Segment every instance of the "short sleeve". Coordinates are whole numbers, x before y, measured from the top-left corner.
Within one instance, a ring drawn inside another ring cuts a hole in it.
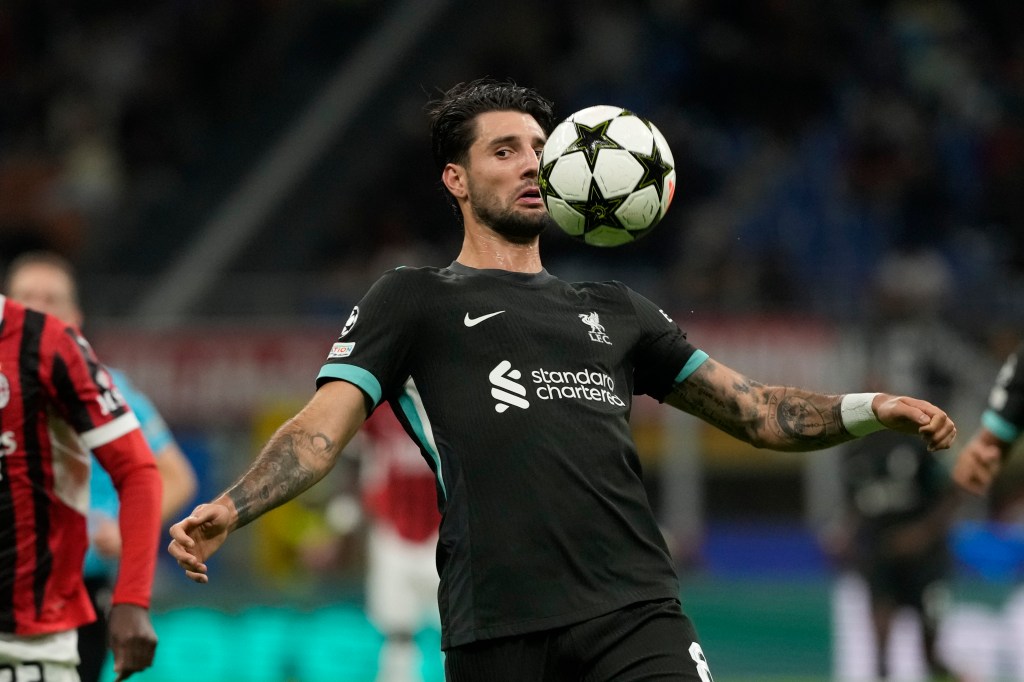
[[[109,370],[98,361],[88,341],[71,326],[58,331],[55,325],[48,325],[46,333],[53,334],[53,356],[43,363],[49,370],[50,398],[63,419],[78,433],[84,445],[91,450],[104,445],[137,428],[139,424],[116,384]]]
[[[348,381],[361,389],[374,407],[408,378],[409,353],[414,344],[419,297],[416,289],[414,270],[397,269],[388,273],[375,283],[350,313],[337,340],[331,347],[317,378],[317,387],[334,380]]]
[[[707,358],[707,354],[691,345],[686,339],[686,335],[662,309],[645,297],[630,289],[626,288],[636,315],[640,333],[634,360],[634,394],[647,394],[661,402],[676,383],[683,380]]]

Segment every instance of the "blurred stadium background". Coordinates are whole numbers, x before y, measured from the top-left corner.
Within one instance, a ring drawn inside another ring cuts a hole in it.
[[[662,303],[699,348],[752,376],[833,392],[877,383],[947,404],[964,436],[974,429],[997,365],[1024,329],[1024,3],[1007,0],[673,0],[486,3],[467,0],[204,0],[6,0],[0,4],[0,265],[27,248],[51,248],[67,255],[80,270],[88,334],[107,363],[123,368],[162,410],[201,475],[201,500],[228,486],[278,424],[309,397],[318,368],[354,302],[381,272],[396,265],[447,264],[460,243],[432,167],[423,104],[439,88],[482,75],[514,78],[553,97],[561,117],[597,102],[625,106],[655,121],[674,149],[680,188],[665,222],[641,243],[608,252],[581,246],[556,233],[545,236],[545,265],[564,278],[617,278]],[[655,504],[679,561],[684,605],[697,622],[716,680],[838,680],[869,658],[866,632],[834,615],[832,597],[844,579],[818,540],[840,513],[839,449],[806,457],[753,451],[689,418],[640,401],[634,418]],[[362,552],[357,539],[330,563],[304,561],[328,535],[321,511],[332,492],[327,482],[243,532],[212,563],[212,585],[193,586],[162,556],[154,611],[161,640],[156,666],[139,680],[180,680],[186,660],[189,680],[371,680],[379,638],[361,614]],[[946,652],[973,661],[981,679],[1024,679],[1014,662],[1024,646],[1022,482],[1020,457],[989,500],[965,505],[952,532],[958,560]],[[897,651],[904,679],[919,679],[910,627]],[[437,633],[424,632],[423,646],[437,648]]]

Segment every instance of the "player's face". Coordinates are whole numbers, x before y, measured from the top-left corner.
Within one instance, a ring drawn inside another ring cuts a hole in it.
[[[74,285],[64,271],[51,265],[43,263],[35,263],[22,266],[10,280],[8,294],[10,298],[34,309],[54,315],[63,321],[77,326],[81,325],[81,314],[75,300]]]
[[[515,111],[497,111],[481,114],[476,119],[476,137],[470,149],[466,169],[466,185],[470,209],[478,221],[513,242],[525,243],[534,239],[552,222],[541,199],[537,183],[540,156],[546,137],[542,128],[531,115]]]

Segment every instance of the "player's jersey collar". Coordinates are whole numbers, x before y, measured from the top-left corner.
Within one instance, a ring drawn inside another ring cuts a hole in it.
[[[524,273],[495,269],[477,269],[462,264],[454,260],[447,269],[455,274],[471,276],[480,275],[492,277],[523,285],[542,285],[558,279],[543,269],[537,273]]]

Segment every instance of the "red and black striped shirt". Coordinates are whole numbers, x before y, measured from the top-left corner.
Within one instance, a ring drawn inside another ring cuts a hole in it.
[[[28,635],[65,631],[93,620],[95,616],[82,582],[82,562],[87,545],[86,514],[88,504],[89,450],[93,450],[116,484],[122,502],[121,528],[124,549],[114,601],[148,606],[159,530],[160,481],[154,462],[134,416],[84,337],[56,318],[21,306],[0,295],[0,632]]]

